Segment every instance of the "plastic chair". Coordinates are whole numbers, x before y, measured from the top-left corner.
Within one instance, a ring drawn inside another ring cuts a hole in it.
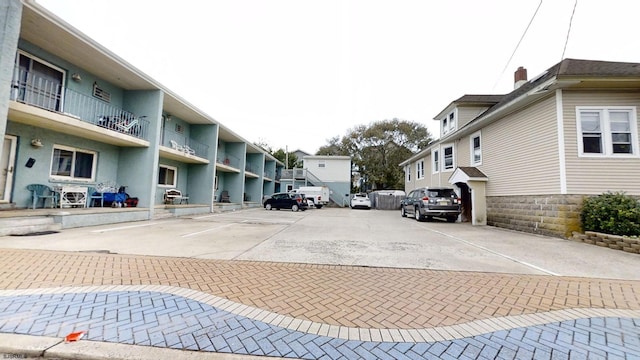
[[[58,200],[58,195],[53,189],[46,185],[42,184],[31,184],[26,187],[32,194],[32,208],[35,209],[39,200],[42,199],[43,201],[43,209],[47,200],[45,199],[50,199],[51,203],[51,208],[57,206]]]
[[[222,191],[220,197],[220,202],[225,203],[230,203],[230,197],[228,191],[224,190],[226,191]]]
[[[100,200],[100,207],[104,207],[104,193],[97,192],[96,188],[90,187],[88,189],[88,193],[90,204],[89,202],[90,207],[95,207],[95,204],[94,206],[96,200]]]

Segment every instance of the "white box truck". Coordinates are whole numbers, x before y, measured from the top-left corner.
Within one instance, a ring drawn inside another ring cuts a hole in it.
[[[325,205],[329,204],[330,196],[330,191],[329,187],[325,186],[303,186],[293,190],[292,191],[300,194],[304,194],[307,199],[313,200],[313,205],[318,209],[322,208]]]

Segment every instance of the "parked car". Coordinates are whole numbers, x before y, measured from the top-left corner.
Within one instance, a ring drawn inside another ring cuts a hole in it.
[[[352,195],[350,202],[350,206],[352,209],[355,208],[360,208],[371,209],[371,202],[367,193],[357,193]]]
[[[304,196],[300,194],[290,193],[274,193],[268,198],[263,202],[265,210],[278,209],[276,210],[285,209],[290,209],[294,211],[302,210],[303,211],[307,209],[308,205],[306,200]]]
[[[447,221],[452,222],[456,221],[461,212],[461,200],[453,189],[441,187],[430,187],[426,188],[419,188],[412,191],[401,201],[401,216],[404,217],[411,215],[418,221],[422,221],[434,217],[439,217],[446,218]]]

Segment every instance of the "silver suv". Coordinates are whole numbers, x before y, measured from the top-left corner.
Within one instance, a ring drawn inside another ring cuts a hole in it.
[[[435,217],[440,217],[445,218],[449,222],[455,222],[461,212],[461,200],[453,189],[441,187],[428,187],[426,188],[418,188],[410,192],[401,202],[401,216],[405,217],[409,214],[413,215],[417,221],[421,221]]]

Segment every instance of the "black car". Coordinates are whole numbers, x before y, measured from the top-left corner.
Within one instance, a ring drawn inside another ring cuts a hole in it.
[[[300,194],[290,193],[273,193],[269,198],[265,199],[263,205],[266,210],[277,209],[290,209],[294,211],[302,210],[303,211],[307,209],[308,205],[306,200],[304,196]]]
[[[450,222],[455,222],[461,212],[461,200],[453,189],[441,187],[429,187],[425,188],[419,188],[412,191],[401,201],[401,216],[405,217],[409,214],[413,215],[417,221],[421,221],[435,217],[441,217]]]

